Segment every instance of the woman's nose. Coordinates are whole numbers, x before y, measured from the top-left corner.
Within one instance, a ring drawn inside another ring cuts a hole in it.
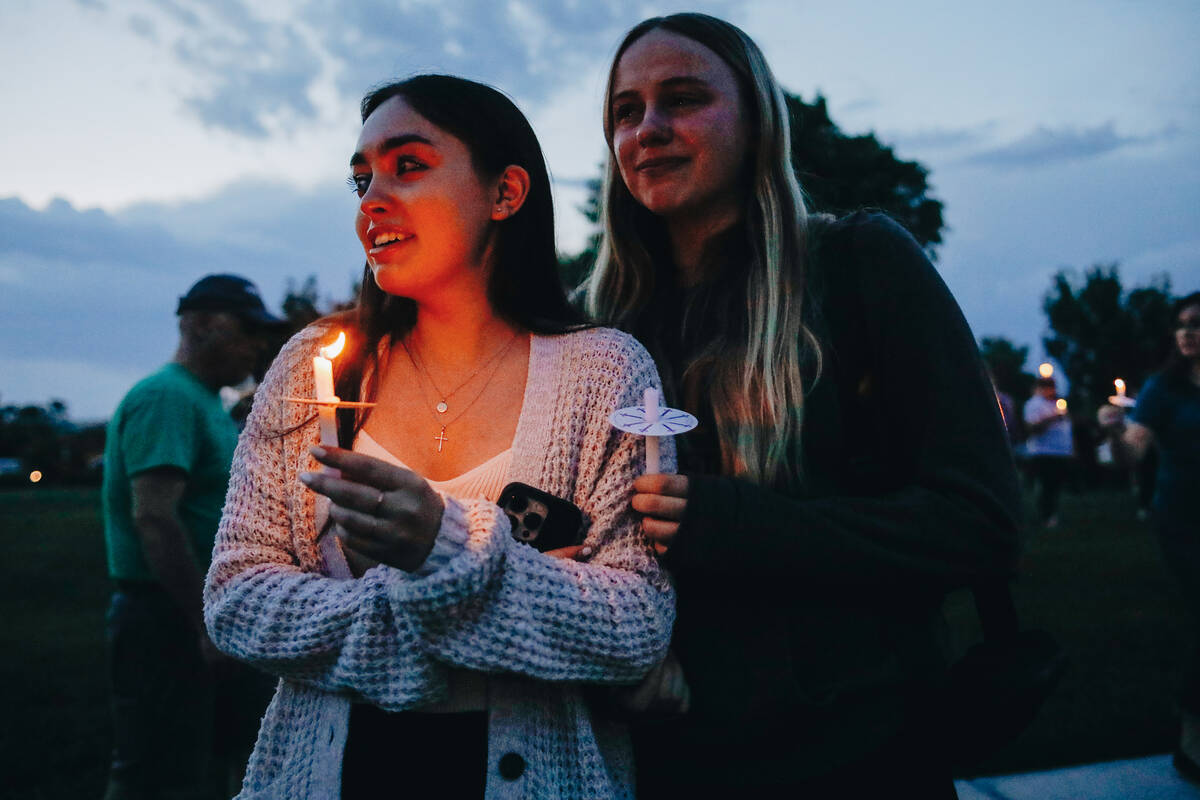
[[[372,180],[360,201],[360,212],[369,217],[385,213],[391,208],[394,200],[381,184],[385,182]]]
[[[638,144],[644,147],[668,143],[672,137],[672,131],[668,119],[656,109],[648,108],[644,114],[636,133],[636,137]]]

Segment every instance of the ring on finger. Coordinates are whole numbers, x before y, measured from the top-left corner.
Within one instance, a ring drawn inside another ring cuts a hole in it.
[[[384,491],[380,491],[371,512],[371,515],[378,517],[384,501],[385,495]]]

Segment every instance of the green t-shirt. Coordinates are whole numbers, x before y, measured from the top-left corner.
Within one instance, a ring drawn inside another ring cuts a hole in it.
[[[159,467],[178,468],[187,474],[186,486],[178,507],[179,517],[190,534],[191,543],[199,568],[207,570],[226,493],[232,458],[238,436],[236,424],[223,408],[218,396],[181,365],[170,363],[136,384],[121,402],[108,424],[105,452],[103,494],[106,544],[110,576],[116,579],[154,580],[144,558],[140,539],[133,525],[131,505],[131,479],[140,473]]]

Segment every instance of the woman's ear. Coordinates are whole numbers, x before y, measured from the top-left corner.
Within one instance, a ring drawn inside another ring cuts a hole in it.
[[[491,218],[496,221],[504,220],[512,216],[521,208],[527,197],[530,189],[530,178],[528,173],[524,168],[517,165],[509,165],[502,173],[496,184],[496,199],[493,205]]]

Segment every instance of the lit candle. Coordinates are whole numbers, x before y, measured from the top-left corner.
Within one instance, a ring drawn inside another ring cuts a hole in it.
[[[1059,414],[1066,414],[1068,405],[1066,399],[1060,398],[1056,402],[1056,408]]]
[[[658,421],[660,415],[659,404],[659,394],[657,388],[647,388],[644,392],[644,421],[649,425]],[[659,437],[651,435],[646,435],[646,474],[659,474]]]
[[[1114,385],[1116,389],[1118,397],[1123,398],[1126,396],[1126,384],[1122,379],[1118,378],[1114,380]]]
[[[336,409],[335,405],[339,400],[334,391],[332,360],[340,354],[345,344],[345,332],[340,332],[333,344],[319,348],[319,355],[313,358],[313,367],[316,392],[316,398],[319,402],[318,411],[321,445],[337,447]]]
[[[1048,378],[1052,377],[1054,373],[1054,366],[1048,362],[1044,362],[1038,366],[1039,377]]]

